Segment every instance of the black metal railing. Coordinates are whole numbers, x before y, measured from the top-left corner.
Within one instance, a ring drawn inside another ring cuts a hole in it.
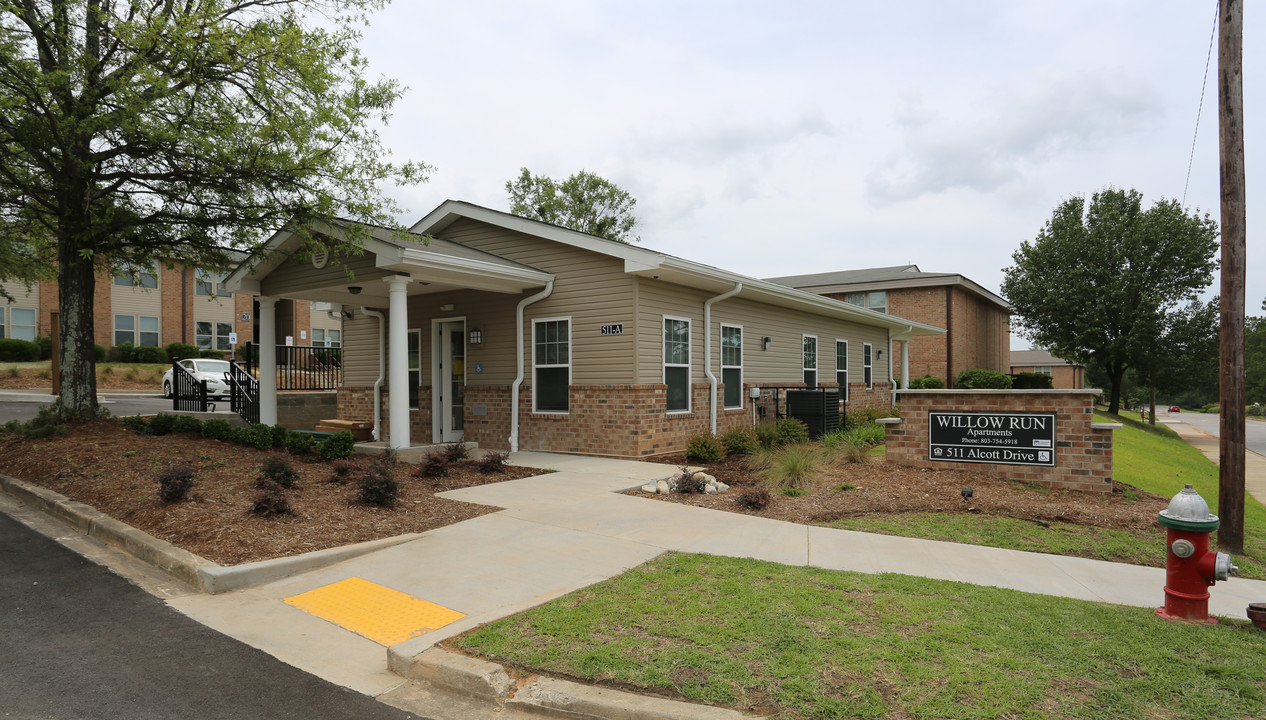
[[[311,346],[298,346],[276,345],[277,389],[281,391],[288,390],[336,390],[341,383],[342,375],[341,348],[330,348]],[[258,346],[247,343],[242,354],[246,363],[246,371],[253,376],[258,376]]]
[[[176,412],[182,411],[191,412],[207,412],[209,407],[209,394],[206,381],[197,379],[193,372],[181,365],[177,362],[172,363],[172,409]]]
[[[247,423],[252,425],[259,423],[260,411],[259,382],[241,363],[231,362],[229,376],[231,410],[236,413]]]

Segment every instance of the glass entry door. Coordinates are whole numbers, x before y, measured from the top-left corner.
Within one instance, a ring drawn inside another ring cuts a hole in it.
[[[440,416],[441,441],[446,442],[462,441],[464,434],[465,337],[464,321],[438,323],[439,342]]]

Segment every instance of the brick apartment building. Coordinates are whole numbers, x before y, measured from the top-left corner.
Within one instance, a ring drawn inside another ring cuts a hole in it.
[[[109,348],[129,341],[135,345],[163,347],[176,341],[207,349],[230,350],[229,333],[237,332],[239,343],[257,342],[256,329],[257,308],[251,294],[228,294],[219,287],[225,274],[193,268],[170,267],[161,263],[156,267],[132,274],[100,275],[95,283],[94,316],[94,343]],[[0,283],[16,301],[0,300],[0,337],[33,340],[51,335],[50,312],[59,306],[59,290],[55,281],[35,283],[30,289],[20,282]],[[324,344],[327,339],[334,348],[342,345],[342,317],[337,306],[300,300],[284,300],[276,303],[276,344],[285,344],[288,336],[295,345]]]
[[[964,370],[983,368],[1009,373],[1011,369],[1009,324],[1011,307],[1003,298],[959,274],[921,272],[916,264],[899,266],[770,278],[774,282],[945,329],[945,335],[917,337],[910,341],[910,375],[913,379],[929,373],[945,381],[947,387],[953,387],[954,379]],[[900,346],[895,343],[889,348],[893,368],[901,368]]]
[[[1051,376],[1053,387],[1057,389],[1081,389],[1085,387],[1085,368],[1081,365],[1055,357],[1049,351],[1038,349],[1022,351],[1011,351],[1010,372],[1014,374],[1024,372],[1044,373]]]

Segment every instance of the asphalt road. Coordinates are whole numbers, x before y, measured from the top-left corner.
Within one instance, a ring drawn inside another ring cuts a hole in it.
[[[204,720],[249,718],[296,719],[416,720],[419,716],[391,707],[298,670],[266,654],[202,626],[121,577],[0,513],[0,718],[71,720],[85,718],[172,719]]]
[[[1220,432],[1220,415],[1185,412],[1181,413],[1167,413],[1158,411],[1158,419],[1164,418],[1170,421],[1181,421],[1217,437]],[[1258,420],[1250,419],[1246,423],[1246,447],[1251,451],[1260,455],[1266,456],[1266,422]]]

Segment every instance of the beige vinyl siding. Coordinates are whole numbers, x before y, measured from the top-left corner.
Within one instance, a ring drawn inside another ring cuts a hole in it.
[[[467,338],[471,329],[479,328],[484,336],[482,344],[475,346],[467,344],[465,352],[467,370],[465,383],[475,385],[510,385],[515,377],[516,340],[514,326],[515,308],[522,296],[466,290],[411,296],[408,303],[408,328],[422,330],[421,365],[421,385],[428,386],[432,384],[432,361],[434,342],[433,320],[446,320],[464,318]],[[475,363],[482,363],[485,372],[476,375]],[[453,311],[441,311],[440,306],[453,304]]]
[[[309,260],[299,260],[293,257],[286,259],[261,282],[261,295],[280,297],[333,285],[364,284],[394,273],[377,268],[372,254],[366,253],[360,256],[348,257],[341,261],[330,260],[325,268],[316,269]]]
[[[776,383],[801,383],[803,379],[803,334],[816,335],[818,339],[818,383],[834,383],[834,343],[837,338],[849,341],[850,380],[861,377],[862,343],[872,343],[876,350],[883,348],[888,336],[886,328],[868,326],[735,298],[713,304],[711,337],[713,373],[720,379],[720,324],[742,325],[743,377],[746,384]],[[704,293],[689,288],[643,279],[640,286],[639,383],[662,383],[663,369],[663,315],[692,318],[691,347],[692,383],[708,382],[703,370],[704,350],[703,303],[718,293]],[[873,358],[873,382],[878,383],[888,380],[887,353],[882,359]],[[761,349],[763,337],[771,337],[771,348],[767,351]]]
[[[555,276],[554,290],[549,297],[531,305],[525,311],[524,338],[530,337],[533,318],[571,317],[572,385],[632,382],[634,346],[633,278],[625,274],[622,260],[469,220],[459,220],[442,233],[443,238],[527,265]],[[513,331],[514,307],[520,298],[516,296],[509,306],[510,351],[510,380],[502,381],[489,376],[491,366],[485,365],[485,383],[513,381]],[[624,328],[622,335],[601,335],[601,326],[622,323]],[[532,367],[530,351],[525,351],[525,382],[529,381]],[[529,290],[524,296],[535,294],[538,290]],[[471,381],[478,382],[477,376],[469,375]],[[485,330],[486,346],[491,341]]]
[[[311,309],[309,326],[313,330],[319,329],[326,330],[340,330],[342,326],[342,319],[338,315],[340,311],[334,310],[325,310]],[[336,305],[333,307],[340,307]]]
[[[115,338],[115,315],[127,315],[136,318],[133,330],[134,342],[140,344],[140,317],[158,317],[158,329],[159,337],[157,345],[161,347],[171,342],[163,333],[163,317],[162,290],[164,279],[171,279],[169,274],[158,272],[158,287],[154,288],[129,287],[114,285],[111,277],[111,309],[109,338],[113,345]],[[171,311],[179,315],[179,308],[173,308]]]
[[[39,298],[39,284],[32,284],[29,290],[22,282],[0,282],[0,286],[10,295],[15,298],[16,302],[11,302],[0,297],[0,324],[3,324],[3,338],[14,338],[12,311],[13,308],[30,309],[35,311],[35,336],[40,337]]]
[[[370,317],[357,309],[353,311],[353,318],[343,321],[343,385],[354,386],[372,385],[378,377],[379,321],[376,317]]]

